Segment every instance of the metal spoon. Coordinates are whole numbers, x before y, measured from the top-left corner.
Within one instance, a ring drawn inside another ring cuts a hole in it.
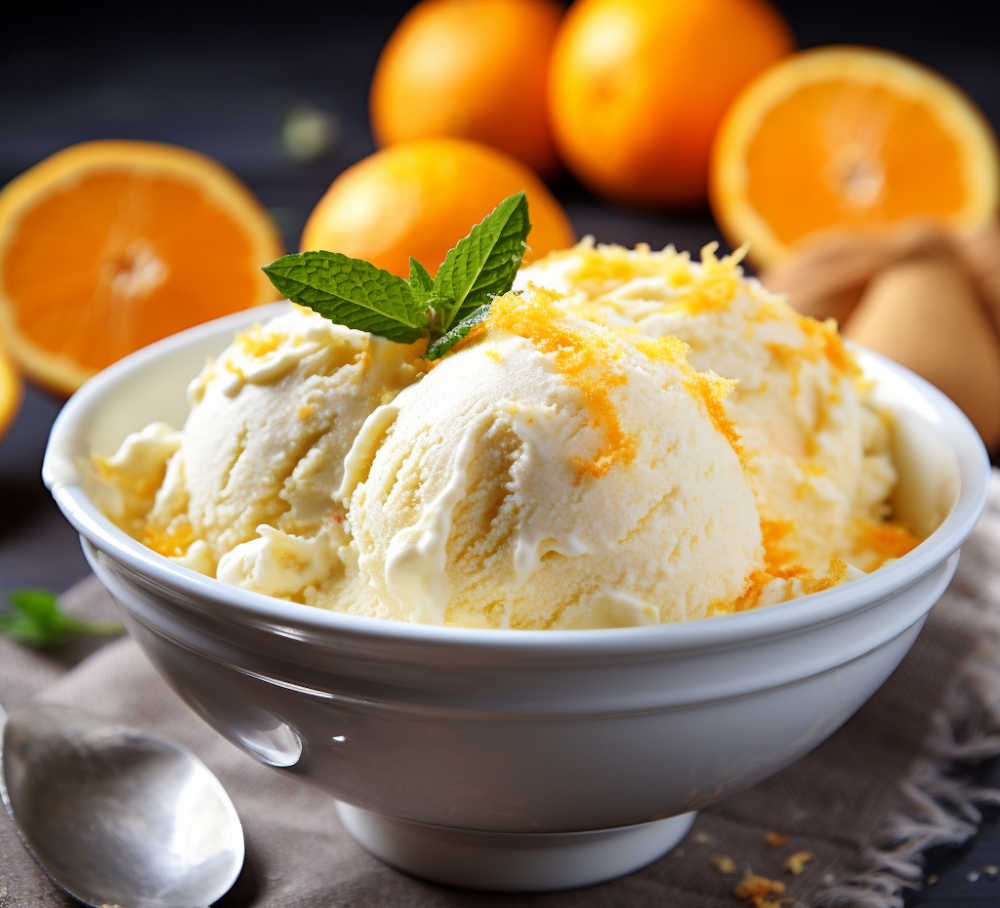
[[[18,708],[8,715],[0,708],[0,794],[27,849],[56,884],[79,900],[96,908],[203,908],[221,897],[234,884],[244,861],[244,834],[234,807],[218,779],[193,754],[157,736],[116,725],[63,706],[40,704]]]

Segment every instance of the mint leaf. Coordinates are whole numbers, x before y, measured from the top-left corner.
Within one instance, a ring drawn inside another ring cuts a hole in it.
[[[38,647],[42,647],[61,643],[79,635],[106,634],[119,634],[125,630],[120,623],[93,623],[77,620],[62,612],[55,594],[41,590],[18,590],[8,593],[10,611],[0,615],[0,633],[18,642]]]
[[[430,275],[422,264],[417,260],[411,256],[409,260],[410,264],[409,283],[412,289],[428,295],[434,288],[434,282]]]
[[[442,324],[445,330],[464,319],[495,296],[510,290],[526,249],[526,239],[531,227],[525,193],[520,192],[504,200],[449,251],[434,279],[434,290],[441,299],[449,301],[442,313]]]
[[[443,301],[434,290],[433,279],[423,266],[414,258],[410,256],[410,272],[409,283],[415,300],[423,309],[425,315],[427,332],[432,339],[440,336],[444,329],[442,323],[442,313],[447,313],[451,308],[447,301]]]
[[[486,303],[474,310],[465,317],[453,325],[440,337],[434,340],[428,347],[423,358],[429,360],[435,360],[440,358],[452,349],[456,344],[467,336],[473,327],[485,320],[490,310],[490,303]]]
[[[312,251],[284,256],[262,268],[274,286],[290,300],[310,308],[334,322],[402,343],[410,343],[427,334],[427,316],[425,304],[416,298],[412,289],[406,281],[365,261],[334,252]]]
[[[526,249],[526,238],[531,229],[525,192],[520,192],[505,199],[450,250],[433,280],[424,266],[411,255],[408,282],[365,261],[334,252],[316,251],[287,255],[262,268],[274,285],[289,300],[308,307],[334,322],[406,344],[427,336],[429,343],[425,359],[439,359],[487,317],[492,299],[510,290]]]

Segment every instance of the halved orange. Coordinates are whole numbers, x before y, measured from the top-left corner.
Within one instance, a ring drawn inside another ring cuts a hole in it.
[[[0,348],[0,438],[2,438],[17,412],[22,394],[21,383],[13,364],[7,355]]]
[[[801,240],[833,229],[880,230],[909,219],[926,219],[958,228],[980,226],[996,212],[1000,190],[1000,166],[995,135],[977,108],[957,87],[927,68],[894,54],[860,47],[840,46],[804,51],[776,65],[751,83],[729,109],[714,143],[710,191],[712,207],[721,228],[736,246],[749,241],[751,256],[759,264],[774,264]]]
[[[166,144],[128,141],[96,141],[73,146],[51,156],[9,183],[0,193],[0,331],[11,354],[29,377],[56,391],[69,394],[91,375],[133,350],[194,324],[275,299],[277,295],[259,268],[283,253],[282,243],[270,216],[245,186],[225,167],[199,153]]]

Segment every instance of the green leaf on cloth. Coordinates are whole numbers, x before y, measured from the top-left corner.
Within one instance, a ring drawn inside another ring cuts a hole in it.
[[[48,591],[26,589],[9,592],[8,599],[10,608],[7,613],[0,613],[0,633],[20,643],[36,647],[42,647],[60,644],[80,635],[114,635],[124,632],[124,626],[115,622],[89,622],[76,619],[62,612],[56,595]]]

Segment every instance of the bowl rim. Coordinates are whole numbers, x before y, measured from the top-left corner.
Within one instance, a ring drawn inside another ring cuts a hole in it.
[[[139,574],[246,625],[282,626],[286,633],[360,637],[388,642],[527,650],[557,649],[565,653],[629,653],[727,647],[753,639],[783,635],[839,619],[854,611],[870,607],[911,585],[944,563],[972,531],[985,505],[991,471],[987,453],[977,431],[958,406],[924,379],[877,353],[852,345],[863,366],[871,365],[904,381],[930,410],[954,456],[959,475],[959,490],[954,506],[936,530],[908,554],[866,576],[817,593],[747,611],[670,624],[637,627],[566,630],[520,630],[442,626],[357,616],[297,603],[232,586],[179,565],[142,545],[106,518],[87,495],[72,464],[76,440],[104,399],[153,361],[162,360],[207,337],[232,333],[236,329],[287,310],[289,303],[279,302],[234,313],[190,328],[130,354],[87,381],[65,404],[53,424],[43,460],[42,479],[71,526],[98,548]]]

